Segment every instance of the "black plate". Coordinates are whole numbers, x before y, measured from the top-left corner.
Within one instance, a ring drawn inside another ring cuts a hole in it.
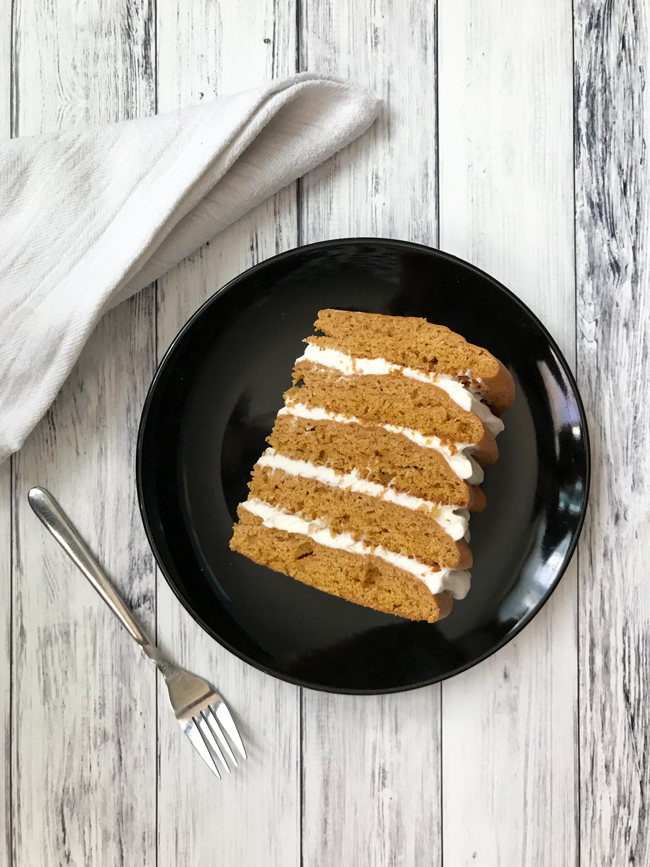
[[[528,308],[498,282],[465,262],[434,250],[405,242],[377,239],[344,239],[294,249],[248,270],[212,296],[181,330],[158,369],[143,409],[137,456],[138,493],[146,530],[157,560],[173,590],[195,619],[219,642],[247,662],[275,676],[308,687],[346,693],[381,693],[408,689],[436,682],[474,665],[508,642],[539,610],[557,584],[576,545],[587,502],[590,466],[587,426],[576,384],[555,342]],[[486,472],[487,510],[472,517],[473,576],[471,593],[439,624],[406,621],[335,598],[253,563],[228,549],[237,503],[245,499],[252,466],[263,451],[304,337],[311,333],[318,309],[333,307],[421,317],[445,325],[494,353],[510,368],[518,388],[515,403],[505,416],[506,430],[499,437],[500,460]]]

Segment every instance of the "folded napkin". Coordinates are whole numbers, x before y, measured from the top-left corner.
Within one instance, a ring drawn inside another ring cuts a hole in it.
[[[19,138],[0,145],[0,463],[20,446],[54,399],[101,314],[138,291],[257,204],[355,139],[371,124],[380,109],[377,97],[366,89],[335,79],[306,73],[179,112],[54,135]]]

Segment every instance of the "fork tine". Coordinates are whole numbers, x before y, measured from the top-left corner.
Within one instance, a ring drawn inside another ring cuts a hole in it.
[[[220,745],[227,754],[233,763],[235,767],[240,766],[231,748],[229,743],[221,728],[212,708],[210,707],[207,711],[203,711],[202,714],[212,732],[219,742]]]
[[[243,758],[246,760],[247,756],[245,748],[234,721],[226,705],[222,700],[219,700],[210,707],[217,718],[221,726]]]
[[[193,719],[183,727],[186,734],[197,751],[209,767],[218,778],[223,779],[217,766],[199,729]]]
[[[232,772],[209,724],[205,717],[205,713],[202,712],[194,718],[201,733],[206,743],[212,752],[223,765],[227,773]]]

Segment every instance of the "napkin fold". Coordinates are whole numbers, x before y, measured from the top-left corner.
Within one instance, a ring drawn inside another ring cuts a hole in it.
[[[369,90],[338,79],[305,73],[182,111],[60,134],[15,139],[0,145],[0,463],[19,447],[54,399],[101,314],[144,287],[270,195],[338,151],[367,129],[379,112],[379,99]]]

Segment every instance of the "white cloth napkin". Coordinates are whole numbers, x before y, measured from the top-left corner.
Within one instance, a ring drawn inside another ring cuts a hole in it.
[[[352,141],[370,125],[379,111],[379,100],[371,91],[340,80],[306,73],[182,111],[100,127],[11,140],[0,147],[0,463],[18,449],[54,399],[101,314],[138,291],[264,199]]]

